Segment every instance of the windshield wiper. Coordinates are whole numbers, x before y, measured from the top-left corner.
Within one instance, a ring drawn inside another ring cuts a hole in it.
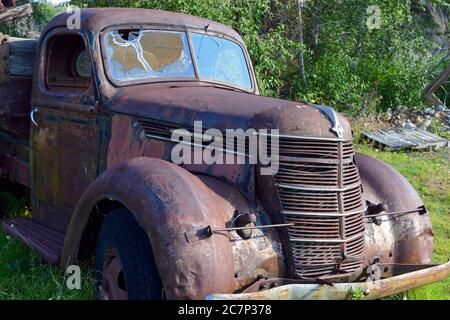
[[[229,86],[225,85],[217,84],[209,84],[206,86],[214,87],[216,88],[228,90],[240,92],[246,92],[245,90]]]

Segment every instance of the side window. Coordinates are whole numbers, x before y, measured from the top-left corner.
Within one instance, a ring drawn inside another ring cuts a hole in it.
[[[81,36],[77,35],[58,35],[49,40],[47,51],[46,85],[50,91],[73,93],[81,93],[87,90],[91,84],[91,64],[89,55]]]

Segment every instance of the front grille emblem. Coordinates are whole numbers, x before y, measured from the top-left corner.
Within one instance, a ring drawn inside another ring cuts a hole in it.
[[[341,125],[337,115],[333,108],[332,108],[328,106],[316,105],[312,105],[315,107],[319,110],[326,115],[331,122],[332,126],[331,130],[336,134],[338,138],[343,138],[344,129]]]

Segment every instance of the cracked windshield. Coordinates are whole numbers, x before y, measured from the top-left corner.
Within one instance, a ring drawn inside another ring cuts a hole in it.
[[[115,81],[123,81],[175,77],[195,77],[192,60],[187,43],[186,34],[182,32],[162,31],[153,31],[149,30],[141,31],[119,31],[108,32],[106,36],[106,49],[108,65],[110,74]]]
[[[185,32],[154,30],[119,30],[106,33],[105,41],[108,68],[110,77],[117,82],[124,82],[136,80],[141,81],[163,78],[195,78],[195,74],[193,62]],[[248,90],[252,88],[249,72],[243,51],[239,45],[229,40],[205,34],[191,33],[193,48],[198,65],[198,71],[200,79],[214,82],[223,83]]]

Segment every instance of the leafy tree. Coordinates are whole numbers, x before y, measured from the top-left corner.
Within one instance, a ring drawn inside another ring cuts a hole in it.
[[[414,14],[412,1],[399,1],[377,0],[372,2],[380,11],[380,28],[368,28],[369,15],[367,1],[357,0],[346,1],[309,1],[307,8],[307,16],[321,15],[316,21],[320,26],[317,46],[310,54],[309,68],[312,75],[309,90],[304,93],[300,87],[297,92],[301,98],[316,100],[320,103],[333,104],[348,110],[355,110],[368,105],[371,99],[376,99],[382,109],[402,105],[416,106],[422,104],[423,89],[429,80],[428,69],[437,61],[431,54],[433,43],[427,39],[420,16]]]
[[[33,0],[29,1],[23,0],[17,0],[17,6],[22,5],[27,3],[31,3],[33,8],[33,15],[26,17],[22,17],[16,20],[11,21],[0,24],[0,32],[6,34],[13,36],[20,37],[36,36],[44,28],[48,21],[55,16],[63,11],[63,8],[57,9],[50,3],[44,0]]]
[[[449,15],[450,5],[444,0],[406,0],[402,1],[380,0],[312,0],[304,1],[303,16],[304,44],[299,44],[297,0],[109,0],[72,0],[71,3],[83,7],[101,7],[108,6],[153,8],[188,13],[212,19],[231,26],[243,36],[253,61],[262,95],[278,96],[331,105],[348,112],[358,112],[363,109],[370,111],[381,110],[402,105],[423,106],[423,89],[430,81],[429,71],[439,58],[448,48],[433,41],[437,22],[433,17],[430,2],[444,17]],[[367,23],[373,13],[367,8],[374,4],[380,11],[380,28],[369,28]],[[301,49],[305,56],[307,86],[300,80],[298,59]]]

